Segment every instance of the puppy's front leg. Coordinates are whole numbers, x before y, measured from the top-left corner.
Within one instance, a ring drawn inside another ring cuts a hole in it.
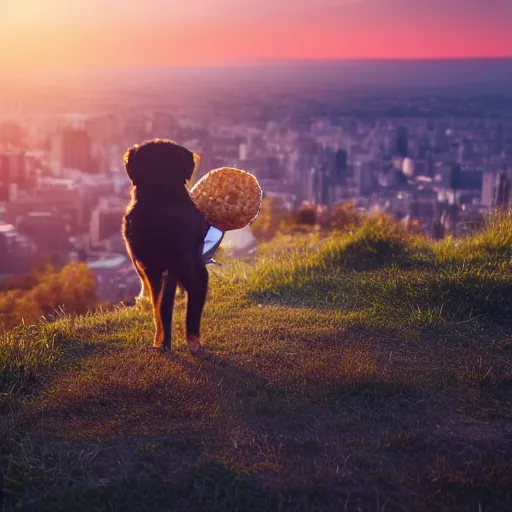
[[[208,272],[203,262],[199,261],[196,267],[196,272],[188,277],[184,284],[187,290],[188,298],[186,318],[186,322],[187,340],[190,352],[197,353],[201,348],[200,334],[201,320],[202,315],[207,295],[208,285]]]
[[[160,303],[160,313],[163,329],[163,349],[171,349],[172,331],[172,324],[174,304],[176,290],[178,282],[177,278],[169,273],[168,272],[164,278],[163,287],[162,299]]]

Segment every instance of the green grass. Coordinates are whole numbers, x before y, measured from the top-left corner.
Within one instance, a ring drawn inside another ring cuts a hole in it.
[[[249,279],[248,288],[251,298],[267,303],[277,303],[297,307],[305,306],[331,308],[359,314],[370,328],[388,328],[412,335],[432,334],[433,329],[438,335],[441,328],[464,335],[475,331],[505,329],[511,325],[512,303],[509,299],[512,291],[512,219],[490,219],[488,229],[471,238],[458,240],[448,239],[438,244],[404,233],[398,225],[384,219],[370,220],[354,234],[336,235],[322,241],[314,241],[311,249],[305,251],[305,243],[294,251],[284,251],[277,258],[270,252],[262,257]],[[286,239],[282,243],[286,248]]]
[[[190,357],[184,343],[184,300],[178,300],[172,355],[154,354],[149,350],[153,327],[148,305],[23,326],[3,336],[0,343],[2,463],[4,510],[49,511],[206,511],[470,510],[503,511],[512,509],[512,331],[510,323],[510,260],[512,250],[509,219],[493,219],[488,230],[469,239],[434,243],[407,235],[391,224],[372,221],[353,234],[278,240],[262,248],[256,262],[236,262],[212,271],[211,292],[204,318],[205,353],[199,358]]]

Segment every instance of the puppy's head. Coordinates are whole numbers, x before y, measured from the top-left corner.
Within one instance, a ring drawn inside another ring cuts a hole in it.
[[[134,186],[145,188],[146,187],[167,189],[186,186],[197,170],[200,164],[200,156],[187,149],[169,140],[156,139],[139,145],[134,145],[125,152],[123,159],[126,171]]]

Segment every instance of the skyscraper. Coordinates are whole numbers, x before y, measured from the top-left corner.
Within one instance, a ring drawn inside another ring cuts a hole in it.
[[[495,206],[498,208],[505,208],[509,205],[511,189],[510,179],[507,177],[505,173],[500,173],[496,179],[496,185]]]
[[[408,148],[409,144],[408,137],[408,131],[406,127],[401,125],[397,128],[396,143],[396,151],[398,155],[404,158],[408,155]]]
[[[98,172],[96,163],[92,157],[92,145],[90,137],[87,131],[81,128],[70,128],[66,127],[61,132],[54,140],[52,146],[53,158],[56,174],[61,174],[66,170],[77,170],[83,172],[94,174]]]
[[[0,201],[15,201],[17,198],[18,191],[25,188],[28,184],[27,167],[24,153],[18,152],[6,152],[4,153],[0,153]]]
[[[336,156],[335,175],[335,179],[337,183],[343,183],[347,180],[348,164],[348,156],[346,150],[341,149],[337,151]]]
[[[495,191],[496,177],[494,173],[490,172],[483,173],[483,178],[481,194],[481,204],[486,207],[491,208],[494,203]]]

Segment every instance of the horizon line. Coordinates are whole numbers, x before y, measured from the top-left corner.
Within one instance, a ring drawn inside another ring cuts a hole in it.
[[[276,66],[282,64],[322,64],[361,63],[418,63],[441,62],[472,62],[503,61],[512,60],[512,54],[499,56],[465,56],[413,57],[399,57],[341,58],[317,58],[303,59],[299,58],[293,59],[253,59],[246,61],[238,61],[211,63],[171,64],[151,64],[111,65],[87,65],[65,66],[14,66],[5,70],[7,74],[19,71],[45,71],[90,70],[149,69],[187,69],[210,68],[253,67],[264,65]]]

